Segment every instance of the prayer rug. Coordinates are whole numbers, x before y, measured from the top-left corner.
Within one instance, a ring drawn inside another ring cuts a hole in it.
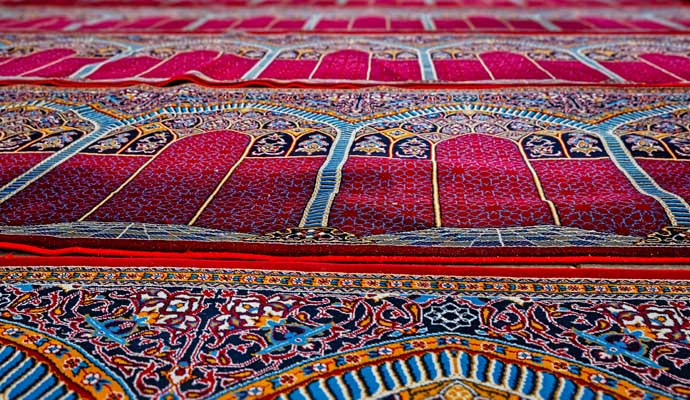
[[[0,384],[0,399],[475,399],[690,399],[690,95],[690,6],[677,0],[131,0],[0,0],[0,252]]]
[[[6,248],[24,250],[27,244],[49,248],[77,246],[122,254],[117,250],[219,251],[279,256],[324,255],[339,257],[398,256],[401,260],[416,261],[416,256],[473,257],[470,262],[517,256],[576,262],[581,257],[618,262],[634,256],[645,262],[687,262],[690,215],[690,131],[689,94],[685,89],[543,88],[400,90],[381,88],[353,90],[294,89],[210,89],[193,86],[157,89],[142,86],[117,89],[4,88],[0,92],[2,126],[7,127],[0,138],[0,155],[4,163],[0,192],[0,235]]]
[[[681,399],[690,394],[689,307],[690,285],[685,281],[565,279],[462,278],[435,276],[344,274],[229,270],[217,269],[210,273],[176,268],[12,267],[0,269],[1,290],[0,339],[0,389],[11,398],[175,399],[180,398],[246,399],[349,399],[372,398],[395,399]]]

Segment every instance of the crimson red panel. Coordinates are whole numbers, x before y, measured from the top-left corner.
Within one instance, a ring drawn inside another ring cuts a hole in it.
[[[94,155],[78,154],[61,164],[46,175],[0,205],[0,223],[10,225],[21,225],[40,224],[76,221],[90,210],[121,184],[141,165],[146,161],[146,157],[125,157],[109,155]]]
[[[0,187],[5,185],[15,178],[23,173],[44,159],[51,155],[51,153],[0,153]]]
[[[421,21],[417,20],[391,20],[391,30],[417,30],[422,31],[420,30],[425,30],[424,26]]]
[[[325,157],[296,157],[294,158],[250,158],[243,161],[203,213],[195,225],[231,231],[260,234],[298,226],[307,203],[313,191],[317,173]]]
[[[511,19],[507,22],[514,28],[518,30],[529,30],[542,31],[546,31],[545,27],[536,21],[532,20]]]
[[[434,24],[438,30],[467,30],[471,29],[466,21],[462,19],[433,19]]]
[[[343,30],[347,29],[349,24],[349,20],[345,19],[322,19],[315,25],[315,30]]]
[[[508,140],[484,135],[471,134],[444,141],[437,145],[436,152],[442,224],[448,227],[491,227],[524,226],[554,223],[548,205],[539,198],[537,189],[529,170],[516,144]]]
[[[172,20],[156,25],[155,28],[157,30],[180,30],[187,26],[195,21],[194,19],[176,19]]]
[[[444,81],[468,81],[491,80],[491,77],[480,61],[470,60],[434,60],[434,64],[437,76],[438,79]]]
[[[28,76],[33,76],[44,77],[61,78],[68,77],[83,67],[87,65],[103,61],[103,58],[77,57],[72,57],[32,72],[25,75]]]
[[[226,131],[218,131],[193,136],[176,141],[161,153],[124,188],[90,216],[90,220],[106,221],[139,222],[170,224],[187,224],[216,187],[223,177],[239,159],[250,141],[247,135]]]
[[[376,30],[386,29],[386,19],[382,17],[360,17],[355,19],[352,25],[353,29]]]
[[[272,26],[273,29],[292,29],[297,30],[302,29],[307,20],[302,19],[282,19],[275,22]]]
[[[193,69],[201,67],[212,62],[218,53],[214,51],[191,51],[178,54],[164,62],[142,76],[145,78],[165,78],[178,77]]]
[[[246,58],[232,54],[224,54],[208,64],[195,68],[196,70],[213,79],[220,80],[231,80],[240,78],[252,67],[259,61],[255,59]]]
[[[266,27],[273,21],[274,17],[268,16],[264,16],[262,17],[257,17],[245,19],[240,22],[235,28],[240,29],[258,29]]]
[[[149,17],[145,18],[138,19],[130,23],[123,25],[119,27],[120,29],[133,30],[146,29],[151,27],[167,19],[163,17]]]
[[[491,17],[476,16],[474,17],[468,17],[468,19],[475,28],[479,29],[502,30],[508,29],[505,23],[495,18]]]
[[[686,201],[690,201],[690,161],[678,161],[643,159],[636,159],[637,163],[664,189],[683,197]]]
[[[667,83],[676,82],[679,80],[643,62],[631,61],[600,61],[599,63],[628,81],[646,83]]]
[[[556,204],[563,225],[587,229],[621,234],[644,235],[658,230],[669,223],[662,208],[653,198],[640,194],[609,159],[583,160],[572,160],[532,160],[532,164],[540,178],[546,197]]]
[[[576,31],[593,30],[592,26],[586,24],[582,22],[575,20],[552,20],[551,22],[555,25],[563,30],[568,31]]]
[[[211,19],[206,22],[197,28],[197,30],[202,31],[216,31],[216,30],[220,31],[224,30],[228,28],[237,21],[233,19]]]
[[[307,79],[316,66],[318,62],[317,60],[276,60],[269,64],[259,76],[260,78],[275,79]]]
[[[86,78],[89,79],[96,80],[103,79],[121,79],[132,78],[154,66],[160,62],[160,60],[153,57],[143,56],[137,57],[127,57],[104,64]]]
[[[76,53],[74,50],[66,49],[50,49],[36,52],[25,56],[17,57],[1,65],[0,66],[0,75],[7,76],[15,76],[35,69],[47,64],[69,56]]]
[[[411,231],[434,227],[432,180],[432,166],[430,160],[409,160],[351,156],[344,165],[342,182],[330,213],[329,225],[361,236],[394,232]]]
[[[336,79],[363,80],[367,79],[367,73],[369,66],[369,53],[363,51],[353,50],[342,50],[331,53],[324,56],[318,68],[313,75],[313,79]]]
[[[480,57],[496,79],[550,79],[550,77],[527,58],[523,55],[507,52],[498,52],[481,53]]]
[[[555,78],[569,81],[582,82],[600,82],[609,79],[606,75],[577,61],[557,60],[544,60],[536,62],[555,77]]]
[[[684,79],[690,79],[690,58],[684,56],[667,54],[642,54],[640,57]]]
[[[421,71],[419,62],[416,60],[386,60],[373,58],[372,61],[369,80],[388,81],[400,81],[421,80]]]

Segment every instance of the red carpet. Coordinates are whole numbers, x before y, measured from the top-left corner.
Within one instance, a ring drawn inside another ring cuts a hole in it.
[[[0,398],[15,399],[569,399],[680,399],[690,397],[690,307],[690,35],[690,7],[677,0],[278,0],[6,1],[0,1],[0,372]]]

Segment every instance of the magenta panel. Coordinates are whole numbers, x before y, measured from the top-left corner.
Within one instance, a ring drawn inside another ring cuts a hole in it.
[[[275,22],[272,26],[273,29],[292,29],[297,30],[302,29],[307,20],[301,19],[282,19]]]
[[[532,62],[526,57],[522,55],[508,52],[500,52],[495,52],[484,53],[479,56],[484,62],[487,67],[491,72],[495,79],[525,79],[529,80],[538,79],[551,79],[546,73],[541,70]]]
[[[581,31],[592,30],[593,28],[592,26],[576,20],[552,20],[551,22],[558,27],[565,31]]]
[[[240,22],[235,28],[240,29],[259,29],[267,27],[274,19],[274,17],[268,16],[263,16],[261,17],[257,17],[245,19]]]
[[[367,79],[367,74],[369,66],[369,53],[363,51],[353,50],[341,50],[336,52],[331,53],[324,56],[318,68],[313,75],[313,79],[336,79],[359,80],[363,80]]]
[[[213,79],[221,81],[224,80],[233,80],[241,78],[252,67],[259,61],[258,60],[246,58],[232,54],[224,54],[207,64],[194,69]]]
[[[433,19],[434,24],[438,30],[467,30],[471,29],[467,22],[462,19]]]
[[[316,66],[318,62],[317,60],[275,60],[262,71],[258,78],[273,79],[307,79]]]
[[[507,25],[501,21],[495,18],[491,17],[477,16],[472,17],[468,17],[468,19],[473,26],[477,29],[488,30],[504,30],[509,29]]]
[[[417,20],[391,20],[390,24],[391,24],[391,30],[407,31],[405,30],[420,31],[425,29],[421,21]]]
[[[382,17],[360,17],[355,19],[352,25],[353,29],[368,30],[381,30],[386,29],[386,19]]]
[[[86,78],[89,79],[94,80],[119,79],[132,78],[161,62],[160,60],[152,57],[144,56],[140,56],[138,57],[126,57],[110,62],[104,64]]]
[[[678,79],[675,78],[654,67],[643,62],[629,61],[600,61],[599,63],[628,81],[644,83],[667,83],[678,82]]]
[[[511,26],[515,29],[520,30],[546,31],[545,27],[536,21],[532,20],[520,20],[512,19],[508,21]]]
[[[63,78],[68,77],[83,67],[87,65],[103,61],[104,59],[100,58],[72,57],[32,72],[25,75],[28,76],[47,77],[56,78]]]
[[[376,81],[399,81],[421,80],[421,71],[419,62],[416,60],[387,60],[372,58],[371,70],[369,79]]]
[[[146,161],[147,157],[125,157],[109,155],[94,155],[78,154],[65,161],[47,174],[5,202],[0,205],[0,223],[11,225],[43,224],[76,221],[94,207],[121,184],[141,165]]]
[[[557,79],[579,82],[600,82],[609,79],[606,75],[577,61],[555,60],[545,60],[543,61],[537,61],[537,63],[550,73]]]
[[[555,203],[563,225],[584,229],[628,235],[642,236],[655,231],[668,224],[663,208],[652,198],[638,192],[609,159],[583,160],[532,160],[532,164],[540,178],[546,197]]]
[[[433,60],[437,76],[438,79],[442,81],[468,81],[491,80],[491,77],[480,61],[470,60]]]
[[[297,157],[293,158],[255,158],[245,159],[234,172],[194,225],[237,232],[261,234],[298,226],[305,208],[313,190],[317,173],[325,158],[321,157]]]
[[[678,55],[662,54],[641,54],[639,57],[644,59],[686,80],[690,79],[690,58]]]
[[[161,23],[155,26],[155,30],[180,30],[187,26],[196,21],[193,19],[176,19]]]
[[[151,28],[153,26],[167,19],[163,17],[149,17],[145,18],[138,19],[132,22],[119,26],[120,29],[133,30],[138,30]]]
[[[515,143],[506,139],[476,134],[469,134],[442,142],[437,145],[436,152],[442,225],[448,227],[492,227],[527,226],[554,223],[547,204],[539,198],[538,192],[528,167]]]
[[[434,226],[432,176],[432,163],[427,160],[407,160],[372,157],[361,157],[351,156],[344,165],[341,185],[330,212],[329,225],[361,236],[426,229]]]
[[[220,182],[224,176],[241,157],[250,140],[247,135],[226,131],[217,131],[193,136],[176,141],[162,152],[119,192],[96,211],[89,219],[101,221],[141,222],[165,224],[187,224]]]
[[[178,77],[193,69],[199,69],[212,62],[217,57],[218,53],[214,51],[191,51],[178,54],[160,64],[150,71],[143,75],[144,78],[171,78]]]
[[[25,56],[17,57],[0,65],[0,75],[5,76],[16,76],[21,74],[38,68],[46,64],[51,63],[74,54],[75,54],[75,50],[65,49],[52,49],[35,52]]]
[[[315,30],[344,30],[348,29],[349,24],[349,20],[345,19],[322,19],[315,25]]]
[[[206,22],[198,27],[197,30],[202,31],[221,31],[226,29],[236,23],[236,20],[232,19],[211,19]]]

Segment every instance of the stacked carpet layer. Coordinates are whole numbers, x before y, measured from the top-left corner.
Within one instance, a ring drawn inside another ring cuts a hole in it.
[[[681,1],[599,0],[229,0],[215,1],[39,2],[0,1],[0,250],[0,398],[17,399],[606,399],[680,399],[690,397],[690,251],[690,9]]]

